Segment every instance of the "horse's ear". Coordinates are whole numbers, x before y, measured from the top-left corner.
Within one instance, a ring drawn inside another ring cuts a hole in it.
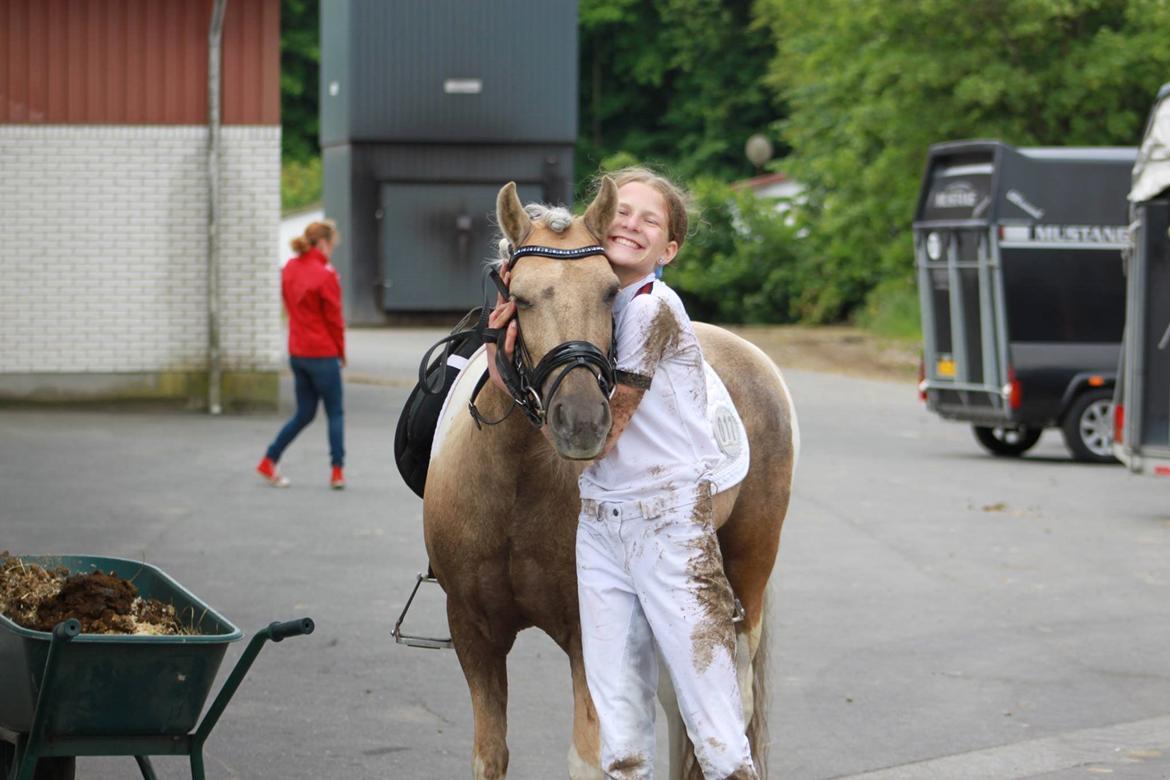
[[[597,195],[586,211],[583,219],[585,225],[598,241],[603,241],[616,213],[618,198],[617,186],[609,176],[603,176]]]
[[[518,247],[520,243],[527,235],[531,229],[531,221],[518,196],[515,183],[509,181],[499,192],[497,199],[497,220],[505,236],[514,247]]]

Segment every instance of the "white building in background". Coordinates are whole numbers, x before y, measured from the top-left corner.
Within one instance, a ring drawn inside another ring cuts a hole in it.
[[[750,190],[760,197],[777,199],[783,202],[790,201],[798,197],[803,190],[803,186],[792,180],[785,173],[770,173],[735,182],[730,186],[734,190]],[[783,206],[780,210],[786,210]]]
[[[63,15],[39,0],[8,0],[7,24],[0,26],[0,47],[14,66],[0,72],[0,219],[5,231],[5,253],[0,263],[0,402],[159,400],[192,408],[207,405],[209,367],[208,228],[208,35],[212,3],[153,0],[150,13],[139,16],[121,0],[65,0]],[[279,223],[279,0],[228,3],[223,29],[220,258],[218,310],[222,404],[226,408],[275,406],[282,349],[278,265],[272,254]]]

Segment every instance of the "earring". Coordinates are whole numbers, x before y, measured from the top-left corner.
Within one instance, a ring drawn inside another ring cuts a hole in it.
[[[657,260],[657,265],[661,266],[665,265],[665,258],[660,256]]]

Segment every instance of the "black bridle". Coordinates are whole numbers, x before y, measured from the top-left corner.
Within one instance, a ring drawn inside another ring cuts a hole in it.
[[[611,397],[615,384],[615,341],[612,332],[608,352],[604,353],[591,342],[580,340],[567,341],[555,346],[534,366],[519,330],[518,317],[516,347],[511,362],[503,352],[505,329],[483,328],[482,341],[497,344],[496,365],[513,402],[507,413],[497,420],[486,420],[475,405],[475,400],[488,379],[487,372],[480,378],[469,401],[469,410],[478,426],[498,424],[508,417],[515,408],[520,408],[535,427],[542,427],[545,422],[546,412],[562,382],[571,371],[580,368],[589,369],[606,398]],[[522,246],[511,254],[509,268],[513,269],[520,258],[531,255],[570,260],[605,254],[605,250],[599,244],[569,249],[540,246]],[[494,268],[489,275],[505,299],[510,298],[510,291]],[[541,388],[556,373],[546,395],[542,395]]]

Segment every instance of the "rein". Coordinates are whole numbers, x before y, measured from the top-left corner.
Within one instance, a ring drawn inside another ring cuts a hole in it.
[[[561,384],[570,371],[580,368],[589,369],[606,399],[612,395],[615,385],[615,341],[611,334],[609,350],[605,353],[589,341],[573,340],[554,346],[533,368],[531,357],[524,343],[517,318],[517,343],[511,362],[504,355],[503,344],[506,329],[482,328],[483,342],[497,343],[496,364],[513,402],[508,412],[496,420],[487,420],[474,403],[490,376],[486,371],[474,389],[468,404],[470,413],[478,426],[499,424],[507,419],[516,408],[520,408],[534,427],[541,428],[546,420],[546,412]],[[531,245],[518,248],[511,255],[509,267],[514,269],[517,261],[522,257],[534,255],[564,260],[571,260],[605,254],[603,247],[597,245],[568,249]],[[494,268],[489,276],[506,300],[510,297],[510,291]],[[558,370],[545,398],[541,392],[542,385]]]

